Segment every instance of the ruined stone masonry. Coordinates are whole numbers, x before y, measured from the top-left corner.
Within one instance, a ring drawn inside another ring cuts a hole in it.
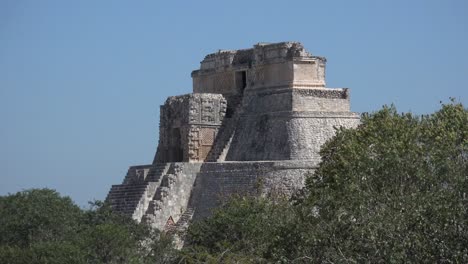
[[[137,221],[144,221],[161,230],[183,230],[190,222],[208,216],[221,199],[235,193],[266,194],[273,191],[288,195],[302,187],[306,176],[314,170],[320,160],[319,151],[321,144],[334,135],[336,127],[356,127],[359,122],[359,115],[350,111],[350,94],[348,89],[337,89],[325,88],[325,58],[311,55],[299,42],[284,42],[275,44],[259,43],[250,49],[238,50],[223,50],[207,55],[201,63],[200,69],[192,72],[193,84],[193,93],[168,98],[160,111],[159,144],[152,164],[130,167],[121,185],[113,185],[106,199],[116,211],[132,217]]]

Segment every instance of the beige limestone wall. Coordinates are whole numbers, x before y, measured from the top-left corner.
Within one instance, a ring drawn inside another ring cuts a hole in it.
[[[290,159],[297,160],[320,159],[319,151],[321,147],[326,141],[334,136],[337,129],[341,127],[348,128],[356,127],[360,123],[359,114],[342,112],[341,113],[333,112],[326,112],[322,113],[312,112],[298,112],[293,114],[292,114],[287,122],[287,128],[289,141],[290,155]]]
[[[210,215],[213,209],[220,204],[220,202],[235,194],[242,195],[280,195],[290,196],[303,187],[305,182],[305,178],[312,173],[317,167],[318,161],[314,160],[308,160],[304,161],[294,161],[240,162],[206,163],[201,167],[196,179],[189,204],[190,207],[195,209],[194,220],[199,220]]]
[[[344,112],[349,111],[350,107],[349,101],[345,99],[330,98],[324,98],[302,97],[294,97],[293,102],[293,111],[314,111],[337,112]]]
[[[293,67],[294,77],[293,75],[294,83],[294,87],[325,87],[325,64],[320,62],[319,60],[306,60],[304,61],[295,61]]]
[[[308,111],[331,112],[350,112],[350,102],[349,93],[347,89],[332,89],[328,88],[324,89],[320,88],[315,88],[311,89],[292,89],[292,111]]]
[[[290,89],[284,89],[280,90],[278,89],[276,90],[266,90],[261,92],[255,91],[251,91],[247,92],[244,96],[243,103],[243,111],[246,113],[257,114],[282,111],[287,111],[291,110],[292,106],[292,95]]]
[[[213,93],[228,94],[232,94],[237,93],[237,89],[235,79],[235,71],[227,71],[225,72],[216,72],[209,74],[200,74],[193,77],[193,89],[194,93]]]
[[[272,118],[271,114],[261,114],[257,115],[243,115],[239,121],[229,150],[226,157],[226,161],[254,161],[277,160],[289,160],[290,155],[289,142],[287,135],[287,124],[284,119]]]
[[[292,84],[294,75],[293,74],[293,61],[285,61],[285,62],[269,64],[259,65],[253,68],[251,74],[252,78],[250,82],[250,87],[247,88],[247,90],[251,90],[272,87],[270,88],[283,87]]]
[[[354,127],[358,125],[359,121],[359,115],[348,112],[298,112],[287,111],[256,115],[246,115],[241,118],[226,158],[229,161],[281,160],[298,160],[319,159],[318,153],[322,144],[334,135],[335,131],[335,127]]]

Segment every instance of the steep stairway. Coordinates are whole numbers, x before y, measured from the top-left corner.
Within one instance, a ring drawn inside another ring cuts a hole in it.
[[[146,195],[153,197],[154,193],[148,193],[155,191],[167,169],[168,165],[166,164],[153,164],[155,165],[131,167],[128,172],[122,184],[112,186],[106,199],[114,211],[130,217],[132,217]]]
[[[236,125],[239,118],[239,114],[241,107],[242,97],[239,96],[231,100],[233,106],[231,108],[233,113],[231,117],[225,117],[221,126],[217,134],[217,136],[210,152],[204,162],[213,162],[224,161],[228,150],[236,129]]]
[[[166,233],[170,234],[181,233],[185,232],[194,214],[195,210],[194,208],[190,207],[184,211],[184,212],[179,219],[175,225],[168,225],[165,231]]]
[[[113,210],[121,214],[131,217],[142,196],[146,190],[147,187],[147,183],[139,183],[141,184],[123,185],[113,185],[106,199],[107,202],[109,203]]]

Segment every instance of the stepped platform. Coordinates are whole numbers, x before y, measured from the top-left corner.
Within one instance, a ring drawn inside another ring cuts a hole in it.
[[[116,185],[112,185],[111,189],[105,201],[117,212],[130,217],[133,217],[138,208],[144,201],[145,196],[153,196],[147,192],[155,191],[156,187],[160,184],[162,177],[167,170],[168,164],[153,164],[155,165],[134,166],[130,167],[122,184]]]

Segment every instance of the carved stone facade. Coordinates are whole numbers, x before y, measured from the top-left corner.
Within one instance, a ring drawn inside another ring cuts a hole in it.
[[[154,163],[179,162],[197,162],[204,161],[213,146],[214,140],[226,114],[227,107],[227,103],[221,94],[204,94],[196,93],[179,96],[169,97],[161,108],[160,113],[160,132],[158,148],[155,156]]]
[[[221,50],[205,57],[199,69],[192,72],[193,84],[193,94],[169,97],[161,109],[159,142],[153,164],[131,167],[122,184],[113,186],[107,199],[116,210],[129,215],[138,221],[146,221],[158,229],[184,230],[191,219],[200,219],[207,216],[218,203],[221,197],[234,193],[256,194],[274,191],[290,194],[302,187],[306,176],[313,172],[320,161],[319,151],[322,144],[333,136],[337,127],[356,127],[359,123],[359,114],[350,112],[350,90],[341,88],[325,88],[325,58],[311,55],[299,42],[283,42],[271,44],[260,43],[249,49],[230,51]]]

